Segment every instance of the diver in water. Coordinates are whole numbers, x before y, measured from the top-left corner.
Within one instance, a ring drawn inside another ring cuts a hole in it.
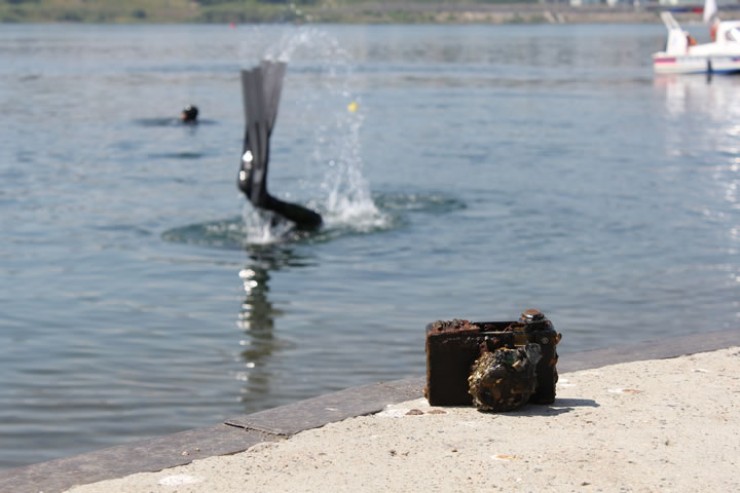
[[[255,207],[271,211],[280,217],[295,223],[296,228],[302,230],[315,230],[322,224],[322,218],[318,213],[297,204],[285,202],[270,195],[266,187],[269,156],[269,141],[276,117],[286,66],[285,62],[275,62],[264,60],[259,66],[241,72],[242,88],[246,121],[243,150],[238,179],[238,187]]]
[[[188,105],[183,109],[181,113],[180,120],[182,123],[191,124],[196,124],[199,111],[197,107],[193,105]]]

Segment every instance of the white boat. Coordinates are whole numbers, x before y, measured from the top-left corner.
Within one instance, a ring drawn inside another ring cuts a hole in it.
[[[719,74],[740,73],[740,21],[720,21],[717,17],[717,10],[715,0],[707,0],[704,9],[704,21],[711,24],[712,42],[699,44],[687,31],[683,30],[670,12],[662,12],[661,17],[668,30],[668,36],[665,50],[653,54],[653,65],[655,74],[694,74],[698,73]]]

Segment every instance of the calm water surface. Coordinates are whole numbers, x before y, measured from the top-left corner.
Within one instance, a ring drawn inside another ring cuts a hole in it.
[[[740,322],[740,83],[737,79],[653,78],[648,56],[663,45],[663,26],[326,26],[322,27],[130,26],[4,26],[0,32],[0,217],[2,222],[0,250],[0,467],[23,465],[195,427],[358,384],[423,374],[423,326],[439,318],[510,319],[529,306],[543,309],[563,333],[562,358],[578,350],[734,327]],[[243,122],[238,72],[268,54],[290,60],[273,144],[270,186],[276,195],[317,207],[327,217],[327,228],[313,237],[274,242],[276,231],[264,231],[235,187]],[[187,103],[200,105],[203,124],[187,129],[173,120]]]

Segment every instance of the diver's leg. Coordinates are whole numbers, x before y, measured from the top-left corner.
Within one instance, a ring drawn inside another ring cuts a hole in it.
[[[266,189],[267,167],[267,161],[261,161],[256,159],[256,154],[248,143],[248,138],[245,134],[245,149],[242,155],[237,183],[238,188],[245,194],[250,202],[256,207],[265,207],[267,203],[267,199],[268,193]]]

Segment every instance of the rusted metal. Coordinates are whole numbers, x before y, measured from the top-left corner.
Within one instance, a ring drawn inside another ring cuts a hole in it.
[[[536,365],[535,377],[536,385],[528,399],[530,403],[545,404],[553,403],[555,396],[555,386],[558,376],[556,367],[558,359],[556,347],[562,336],[554,329],[553,325],[540,310],[531,309],[523,312],[519,320],[495,322],[472,322],[465,320],[437,321],[427,326],[426,335],[427,376],[425,394],[431,405],[446,406],[461,406],[473,404],[473,398],[470,393],[469,380],[475,362],[485,353],[492,353],[501,348],[515,349],[524,348],[531,343],[539,345],[540,358]]]

